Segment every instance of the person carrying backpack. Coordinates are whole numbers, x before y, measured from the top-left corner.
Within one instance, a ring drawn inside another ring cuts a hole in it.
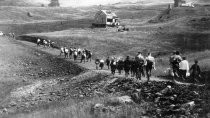
[[[174,77],[173,75],[173,81],[175,81],[176,76],[178,79],[179,75],[179,64],[182,60],[181,56],[180,55],[179,51],[176,51],[175,55],[173,57],[172,61],[171,61],[173,73]]]

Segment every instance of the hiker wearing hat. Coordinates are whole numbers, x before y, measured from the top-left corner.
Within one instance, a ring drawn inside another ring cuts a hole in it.
[[[124,65],[125,77],[128,77],[131,65],[131,62],[129,56],[127,56],[124,62]]]

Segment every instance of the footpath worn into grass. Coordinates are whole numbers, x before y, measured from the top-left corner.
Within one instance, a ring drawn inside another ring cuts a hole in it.
[[[77,63],[76,64],[91,71],[102,73],[110,74],[111,76],[111,71],[107,69],[106,65],[105,68],[102,70],[96,70],[95,64],[95,60],[93,60],[90,62],[83,63],[85,62],[80,63],[80,60],[74,61],[73,61],[72,57],[71,59],[69,58],[65,59],[63,55],[61,57],[60,54],[60,50],[54,48],[50,48],[46,47],[46,48],[42,46],[37,47],[36,44],[26,41],[19,41],[22,43],[26,45],[30,46],[34,48],[36,48],[44,52],[46,52],[57,57],[62,58],[73,63]],[[153,76],[149,79],[152,81],[171,81],[173,80],[161,78]],[[127,78],[132,78],[136,80],[137,81],[142,82],[146,82],[148,78],[144,77],[143,76],[141,81],[137,80],[134,78],[130,76]],[[117,77],[125,77],[123,72],[120,76],[117,72],[114,76]],[[190,85],[190,83],[182,82],[174,81],[178,84],[183,84]],[[202,84],[201,86],[203,86]]]

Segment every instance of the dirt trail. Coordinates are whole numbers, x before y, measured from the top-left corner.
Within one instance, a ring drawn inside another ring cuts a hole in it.
[[[33,42],[23,41],[19,41],[22,43],[33,48],[35,48],[47,53],[48,53],[55,56],[55,57],[62,58],[64,59],[71,62],[72,63],[74,63],[82,67],[94,72],[99,73],[103,73],[111,75],[111,71],[105,66],[106,67],[102,70],[96,70],[94,60],[90,61],[92,62],[80,63],[80,60],[77,60],[76,62],[71,59],[66,59],[64,58],[63,54],[62,57],[58,54],[60,54],[60,50],[53,48],[45,48],[41,46],[42,47],[37,47],[36,44],[32,43]],[[153,76],[149,79],[152,81],[173,81],[168,79],[162,78],[160,78],[158,77]],[[126,77],[124,76],[124,72],[123,71],[121,75],[120,75],[116,71],[116,75],[115,73],[114,77]],[[175,80],[176,83],[179,84],[191,85],[191,83],[177,81]],[[137,81],[142,82],[146,82],[148,78],[144,77],[143,76],[141,81],[137,80]],[[136,79],[130,76],[127,78],[131,78],[136,80]],[[200,86],[205,86],[202,84],[203,85],[197,84],[195,85]]]

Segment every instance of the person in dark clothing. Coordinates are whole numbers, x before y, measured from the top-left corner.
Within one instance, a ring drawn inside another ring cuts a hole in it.
[[[170,59],[173,71],[173,81],[175,81],[175,78],[179,78],[179,64],[182,60],[181,55],[180,57],[180,52],[178,51],[176,51],[172,57],[171,55],[171,59]]]
[[[132,58],[131,63],[131,76],[134,77],[136,76],[137,68],[138,68],[136,63],[135,58]]]
[[[200,74],[201,72],[199,64],[198,66],[198,61],[197,60],[193,61],[196,62],[191,66],[190,70],[191,74],[191,76],[194,82],[197,81],[198,83],[198,80],[196,79],[200,78]]]
[[[130,59],[129,56],[127,56],[124,62],[124,65],[125,77],[128,77],[131,65]]]
[[[111,69],[111,73],[114,75],[117,67],[117,63],[115,59],[112,59],[110,65]]]
[[[111,61],[109,58],[109,56],[106,60],[106,64],[109,70]]]
[[[98,60],[97,58],[95,61],[96,66],[96,70],[98,70],[100,62],[99,58]]]
[[[148,53],[148,56],[146,58],[146,69],[147,81],[150,81],[150,78],[152,69],[155,69],[155,58],[150,54],[152,53]]]
[[[118,59],[120,60],[117,62],[117,68],[120,75],[121,75],[121,73],[123,69],[124,63],[122,59]]]
[[[145,63],[145,59],[143,58],[135,57],[136,67],[137,65],[136,78],[140,80],[141,80],[141,76],[142,76],[144,72],[142,71],[144,71],[143,68]]]

